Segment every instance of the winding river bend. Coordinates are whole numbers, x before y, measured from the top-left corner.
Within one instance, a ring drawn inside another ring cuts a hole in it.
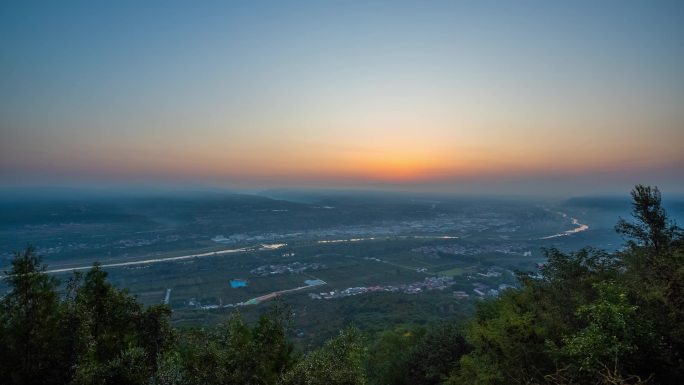
[[[567,236],[578,233],[586,231],[589,229],[589,225],[581,223],[578,219],[570,217],[565,213],[558,211],[556,213],[566,219],[569,218],[571,222],[575,227],[571,229],[562,232],[547,236],[539,238],[543,240],[546,239],[550,239]],[[552,211],[548,209],[544,209],[547,211]]]

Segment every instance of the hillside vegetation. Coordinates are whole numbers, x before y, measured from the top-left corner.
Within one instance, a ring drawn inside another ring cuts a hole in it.
[[[170,325],[170,309],[164,305],[145,307],[126,291],[114,287],[98,264],[85,274],[74,273],[63,292],[58,290],[59,281],[45,273],[46,267],[31,246],[16,254],[5,277],[11,289],[0,301],[0,384],[333,384],[556,384],[679,384],[684,376],[684,241],[681,229],[667,218],[658,189],[639,185],[632,192],[633,220],[620,220],[615,229],[626,238],[624,250],[614,253],[588,248],[567,254],[554,249],[546,250],[548,261],[537,273],[519,273],[520,289],[507,289],[498,299],[479,302],[475,314],[465,323],[447,322],[429,327],[405,327],[389,329],[369,336],[349,327],[317,349],[303,353],[289,339],[292,315],[285,304],[277,303],[254,324],[247,323],[237,312],[219,327],[207,329],[176,329]]]

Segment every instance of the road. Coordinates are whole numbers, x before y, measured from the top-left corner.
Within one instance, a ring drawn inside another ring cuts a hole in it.
[[[239,253],[251,251],[270,250],[281,248],[287,244],[282,243],[277,244],[264,244],[256,246],[233,249],[227,249],[210,252],[202,253],[171,257],[156,258],[125,262],[102,264],[101,268],[121,267],[130,266],[150,264],[175,261],[186,260],[196,258],[211,257],[229,254]],[[87,265],[85,266],[81,266],[65,268],[47,270],[46,273],[59,273],[82,270],[89,270],[93,265]]]
[[[164,297],[163,303],[167,305],[169,304],[171,291],[173,289],[169,288],[168,288],[166,292],[165,299]]]

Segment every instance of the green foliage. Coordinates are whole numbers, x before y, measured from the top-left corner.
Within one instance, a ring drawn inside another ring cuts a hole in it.
[[[169,323],[170,309],[162,304],[144,309],[135,298],[125,291],[116,288],[107,281],[107,275],[97,263],[85,276],[81,284],[79,275],[73,280],[73,300],[66,300],[79,332],[74,335],[75,344],[84,348],[77,354],[75,384],[143,384],[156,372],[158,356],[171,347],[174,336]]]
[[[681,230],[670,220],[661,205],[661,194],[657,187],[638,185],[631,191],[632,201],[632,215],[636,222],[629,222],[621,218],[616,227],[616,231],[626,236],[630,245],[634,247],[640,246],[648,249],[656,254],[668,251],[673,244],[681,237]]]
[[[5,273],[12,290],[0,300],[0,374],[0,381],[18,384],[33,384],[37,382],[58,383],[62,380],[61,371],[68,371],[68,366],[62,365],[53,358],[52,351],[60,343],[58,331],[59,321],[59,302],[55,291],[58,281],[44,273],[46,267],[32,246],[28,246],[24,251],[15,253],[10,271]]]
[[[187,385],[191,384],[189,379],[179,352],[177,351],[171,351],[158,357],[157,364],[157,369],[152,382],[156,385]]]
[[[461,370],[456,377],[459,381],[477,384],[504,384],[510,382],[510,377],[523,378],[533,376],[536,371],[549,367],[549,359],[543,354],[546,349],[545,341],[552,336],[547,326],[539,322],[538,310],[530,299],[534,293],[529,290],[516,293],[506,293],[502,299],[492,304],[486,304],[478,311],[477,320],[468,328],[467,335],[468,342],[473,346],[474,352],[461,359]]]
[[[386,330],[378,334],[369,348],[368,361],[368,372],[370,382],[374,384],[406,384],[408,380],[407,375],[408,369],[408,365],[412,357],[413,350],[425,333],[425,329],[421,328],[412,328],[398,327],[398,328]]]
[[[616,370],[620,367],[622,357],[636,351],[636,337],[641,329],[637,315],[637,306],[629,304],[625,290],[612,282],[604,282],[595,285],[599,293],[599,299],[593,303],[580,306],[577,314],[588,321],[587,325],[576,333],[563,339],[564,345],[561,351],[580,372],[587,372],[595,371],[609,366]]]
[[[308,354],[283,376],[281,385],[363,385],[367,383],[363,368],[363,360],[366,353],[359,333],[356,329],[348,328],[343,331],[335,338],[327,342],[323,347]]]
[[[465,354],[469,352],[470,348],[463,335],[460,325],[452,322],[441,324],[431,328],[412,350],[406,365],[405,383],[410,384],[438,385],[447,379],[451,373],[458,370],[459,359]]]
[[[130,347],[120,352],[118,356],[105,362],[98,362],[94,360],[86,360],[80,362],[74,378],[74,383],[79,384],[146,384],[151,375],[152,368],[147,365],[146,353],[141,347]]]
[[[650,328],[649,343],[642,343],[639,350],[633,356],[639,371],[643,373],[657,373],[656,380],[666,383],[677,383],[677,379],[684,377],[684,237],[681,228],[671,221],[662,207],[660,193],[657,188],[638,186],[632,191],[634,223],[621,220],[616,227],[618,231],[630,237],[627,250],[620,254],[626,267],[620,283],[627,289],[631,302],[638,306],[641,318],[648,321]]]
[[[209,331],[201,330],[184,333],[179,343],[179,355],[165,358],[165,378],[171,377],[192,383],[211,384],[233,383],[238,384],[275,384],[285,372],[294,365],[296,358],[293,345],[287,336],[291,321],[291,315],[288,308],[277,302],[268,313],[262,315],[256,324],[251,326],[246,323],[239,313],[235,313],[228,321],[215,330]],[[168,365],[169,359],[173,359],[183,367],[183,372],[174,372]]]
[[[451,377],[451,383],[496,384],[508,384],[514,379],[522,381],[540,381],[545,373],[555,370],[554,347],[562,343],[563,334],[579,325],[580,321],[576,309],[597,296],[594,285],[617,274],[617,264],[610,256],[603,252],[591,249],[584,249],[574,253],[565,254],[555,249],[545,250],[548,261],[540,271],[541,277],[521,275],[522,289],[506,291],[498,300],[480,304],[474,318],[467,328],[467,340],[475,350],[461,359],[461,369]]]
[[[460,326],[454,322],[445,322],[428,328],[420,327],[399,327],[378,333],[371,341],[368,352],[367,369],[369,383],[378,385],[387,384],[428,385],[439,384],[446,380],[453,371],[457,370],[460,357],[469,351],[469,346],[465,340]]]
[[[45,267],[32,246],[14,255],[11,270],[5,275],[12,290],[0,302],[0,342],[4,348],[0,350],[0,382],[15,384],[67,384],[146,384],[156,370],[157,356],[170,348],[173,342],[173,331],[169,324],[170,310],[165,306],[155,306],[145,309],[127,292],[114,288],[106,279],[107,274],[96,264],[84,277],[77,273],[66,285],[66,292],[61,301],[57,291],[58,281],[45,273]]]

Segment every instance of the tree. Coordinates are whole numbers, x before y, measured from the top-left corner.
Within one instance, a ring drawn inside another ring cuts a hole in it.
[[[395,328],[382,331],[375,336],[372,343],[369,347],[367,364],[368,362],[368,366],[367,370],[370,383],[375,384],[392,384],[396,385],[405,384],[413,384],[408,377],[408,369],[413,356],[412,352],[425,333],[425,328],[417,328],[397,327]]]
[[[175,338],[175,334],[170,324],[171,309],[166,305],[161,304],[148,307],[142,311],[137,320],[136,328],[138,336],[138,345],[143,348],[145,353],[147,364],[153,371],[157,371],[157,365],[160,355],[171,348]]]
[[[461,325],[453,322],[446,323],[432,327],[411,352],[407,365],[406,383],[417,385],[435,385],[443,383],[453,372],[457,371],[460,358],[471,350],[464,337]]]
[[[185,333],[181,336],[179,347],[180,358],[185,372],[182,376],[192,383],[205,384],[248,384],[258,385],[275,384],[296,362],[293,344],[287,337],[291,321],[291,311],[281,303],[277,302],[252,326],[246,323],[238,311],[232,315],[228,321],[212,331],[192,330]]]
[[[522,287],[518,290],[508,290],[498,299],[480,304],[474,318],[466,328],[466,339],[474,350],[461,358],[459,370],[449,379],[452,384],[508,384],[514,382],[543,382],[545,374],[555,372],[558,364],[554,353],[563,343],[562,337],[577,330],[584,324],[576,309],[595,300],[599,295],[596,284],[616,277],[619,273],[620,261],[603,251],[586,248],[575,252],[566,254],[556,249],[545,250],[547,262],[540,271],[540,276],[529,274],[520,274]]]
[[[25,250],[14,253],[11,270],[4,275],[11,289],[0,302],[0,374],[0,381],[17,384],[58,383],[62,380],[59,363],[55,361],[52,355],[56,339],[58,320],[58,296],[55,290],[59,282],[45,273],[46,267],[34,247],[29,245]]]
[[[594,374],[599,372],[604,368],[608,368],[617,373],[623,366],[623,358],[637,349],[637,336],[645,330],[644,326],[637,316],[638,307],[629,303],[626,291],[621,287],[612,282],[604,282],[595,285],[599,293],[599,299],[590,304],[579,306],[578,315],[587,321],[587,326],[575,333],[563,339],[564,345],[561,350],[562,354],[567,357],[577,372]]]
[[[627,238],[629,248],[620,254],[624,261],[626,269],[622,277],[622,284],[629,288],[629,293],[645,318],[652,322],[655,344],[642,344],[639,353],[642,370],[650,370],[656,373],[657,381],[664,383],[676,383],[684,374],[684,247],[682,231],[668,216],[661,204],[661,196],[657,187],[637,185],[631,193],[634,222],[628,222],[621,218],[615,229]]]
[[[83,348],[78,353],[75,377],[77,384],[91,384],[144,383],[155,374],[159,357],[173,345],[174,333],[169,323],[170,309],[165,305],[156,305],[145,309],[136,299],[125,290],[116,289],[107,279],[107,274],[97,262],[85,275],[82,282],[76,275],[73,285],[73,301],[64,301],[71,304],[81,338],[80,344]]]
[[[363,385],[367,383],[362,364],[365,352],[358,329],[349,328],[344,330],[335,338],[329,341],[322,347],[308,354],[283,376],[281,385]]]
[[[675,241],[681,237],[681,229],[672,221],[668,217],[661,204],[661,194],[658,188],[649,186],[638,185],[631,191],[632,201],[632,215],[636,222],[628,222],[621,218],[616,225],[616,231],[621,234],[627,237],[629,244],[635,247],[640,246],[651,250],[656,254],[668,251]]]

